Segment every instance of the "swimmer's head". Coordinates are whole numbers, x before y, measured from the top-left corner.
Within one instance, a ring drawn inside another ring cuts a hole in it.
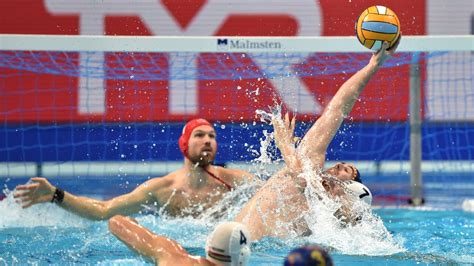
[[[325,172],[343,181],[355,181],[361,183],[362,183],[361,176],[359,171],[353,164],[342,162],[338,162],[332,167],[326,170]]]
[[[226,222],[218,225],[207,239],[206,248],[206,258],[217,265],[230,265],[234,266],[241,265],[247,265],[247,263],[251,253],[250,248],[251,239],[248,230],[243,224],[236,222]]]
[[[328,266],[332,266],[333,264],[332,260],[329,254],[323,249],[318,246],[314,245],[308,245],[292,250],[285,259],[284,266],[302,266],[309,265]]]
[[[198,119],[194,119],[188,122],[184,127],[181,135],[178,142],[179,143],[179,147],[184,156],[194,163],[199,163],[199,165],[204,166],[210,164],[214,160],[217,148],[217,143],[215,139],[216,134],[214,128],[211,123],[204,119],[200,118]]]
[[[372,201],[372,194],[370,190],[364,185],[358,182],[352,181],[347,181],[346,186],[346,187],[352,195],[365,202],[366,204],[371,205]]]

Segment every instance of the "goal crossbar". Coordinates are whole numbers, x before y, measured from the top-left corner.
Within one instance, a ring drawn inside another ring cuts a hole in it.
[[[116,52],[124,51],[135,52],[369,52],[353,36],[339,37],[320,36],[316,37],[236,37],[214,36],[209,37],[185,36],[96,36],[74,35],[27,35],[1,34],[0,39],[0,50],[35,51],[93,51]],[[474,35],[444,35],[442,36],[403,36],[398,52],[465,51],[474,51]]]

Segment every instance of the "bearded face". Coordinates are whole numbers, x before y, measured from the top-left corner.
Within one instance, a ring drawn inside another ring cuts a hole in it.
[[[188,147],[188,156],[191,161],[196,164],[196,163],[200,166],[206,166],[210,164],[214,161],[217,149],[216,134],[213,128],[207,125],[203,125],[195,128],[192,133],[189,140]]]

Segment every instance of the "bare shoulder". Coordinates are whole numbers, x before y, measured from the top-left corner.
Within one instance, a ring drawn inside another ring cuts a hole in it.
[[[254,175],[244,170],[232,168],[226,168],[218,166],[213,166],[213,169],[216,169],[216,172],[223,178],[224,178],[228,181],[239,184],[246,181],[250,181],[255,179]]]
[[[155,177],[149,180],[145,181],[142,185],[150,186],[151,187],[156,188],[165,187],[172,183],[172,179],[168,177],[168,175],[161,177]]]
[[[141,185],[151,195],[153,195],[154,199],[158,201],[160,204],[164,202],[173,194],[175,190],[179,189],[179,182],[176,177],[176,171],[169,174],[161,177],[156,177],[146,181]]]
[[[161,177],[156,177],[146,181],[140,185],[143,187],[145,187],[150,191],[157,192],[161,192],[172,189],[175,185],[176,181],[176,172],[173,172]]]

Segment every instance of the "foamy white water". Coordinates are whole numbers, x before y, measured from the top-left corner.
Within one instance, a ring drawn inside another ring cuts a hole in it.
[[[315,173],[311,164],[310,160],[299,154],[304,166],[303,173],[299,175],[299,178],[305,178],[308,185],[305,190],[305,195],[309,209],[304,218],[307,224],[312,233],[307,239],[308,241],[337,249],[342,253],[352,255],[389,255],[405,251],[403,244],[404,239],[394,237],[387,229],[380,218],[371,211],[370,207],[361,202],[355,202],[354,207],[362,218],[362,220],[354,225],[343,226],[334,214],[341,206],[341,202],[328,196],[321,184],[323,172]],[[276,107],[269,113],[259,110],[258,113],[263,117],[262,121],[270,121],[274,118],[282,121],[281,107]],[[286,206],[286,208],[298,208],[298,206]],[[267,155],[261,155],[265,158],[270,157]],[[267,144],[260,146],[269,146]]]
[[[84,227],[89,226],[92,222],[83,218],[64,210],[52,203],[46,203],[34,205],[28,208],[24,209],[14,200],[12,191],[6,191],[6,198],[0,201],[0,213],[2,214],[0,217],[0,228],[16,228],[20,227],[27,228],[45,226],[52,226],[64,228],[65,227]]]

